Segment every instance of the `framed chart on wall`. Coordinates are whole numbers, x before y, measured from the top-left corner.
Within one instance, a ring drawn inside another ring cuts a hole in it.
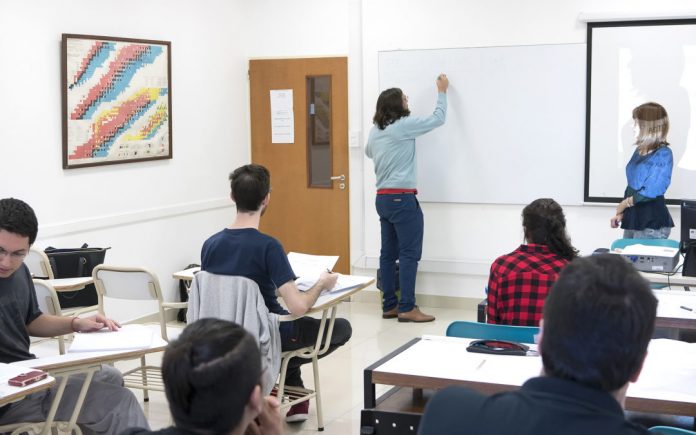
[[[62,34],[62,73],[63,168],[67,169],[90,166],[172,158],[171,85],[171,42],[85,35]]]

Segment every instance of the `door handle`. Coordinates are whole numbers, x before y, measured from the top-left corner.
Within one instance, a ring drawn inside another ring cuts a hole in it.
[[[340,182],[338,186],[340,190],[344,190],[346,187],[346,186],[345,182],[346,178],[344,174],[340,174],[342,175],[335,176],[331,176],[330,179],[334,181],[338,181]]]

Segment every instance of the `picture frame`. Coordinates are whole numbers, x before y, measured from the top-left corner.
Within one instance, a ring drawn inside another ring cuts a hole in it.
[[[172,141],[171,42],[165,41],[73,34],[63,34],[61,48],[62,114],[63,135],[62,140],[62,161],[64,169],[165,159],[173,158]]]

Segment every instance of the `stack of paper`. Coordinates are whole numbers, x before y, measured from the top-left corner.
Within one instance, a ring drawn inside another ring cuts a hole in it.
[[[110,331],[106,329],[94,332],[86,333],[78,333],[74,335],[73,341],[68,351],[73,352],[121,351],[126,350],[136,350],[148,348],[152,346],[154,332],[152,328],[142,325],[132,324],[134,325],[125,325],[117,331]]]

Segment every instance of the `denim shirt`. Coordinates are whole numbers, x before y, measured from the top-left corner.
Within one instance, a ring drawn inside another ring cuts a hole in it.
[[[673,165],[673,157],[671,149],[667,146],[662,146],[653,152],[642,157],[636,149],[626,167],[626,173],[628,184],[625,196],[634,196],[634,202],[637,203],[651,200],[656,198],[665,194],[671,182],[672,169]]]

